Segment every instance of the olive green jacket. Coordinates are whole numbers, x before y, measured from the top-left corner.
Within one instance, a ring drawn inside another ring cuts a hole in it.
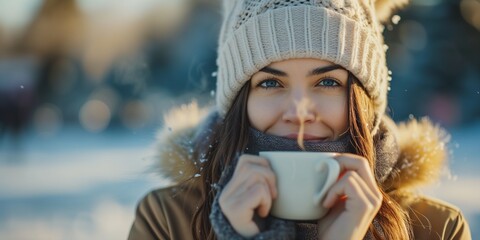
[[[195,104],[174,110],[165,118],[165,128],[158,133],[158,154],[159,162],[158,171],[165,177],[173,181],[172,186],[163,188],[150,192],[139,202],[134,221],[129,236],[128,240],[169,239],[192,240],[191,225],[193,214],[200,202],[200,191],[192,184],[187,190],[175,184],[196,175],[198,170],[190,156],[191,150],[189,146],[200,130],[205,128],[201,123],[207,114],[206,110],[201,110]],[[426,120],[417,121],[413,120],[408,123],[395,126],[397,139],[401,154],[393,170],[397,174],[390,174],[385,183],[395,189],[391,193],[409,212],[412,223],[413,234],[415,239],[471,239],[469,226],[461,212],[458,208],[447,203],[428,197],[415,194],[415,189],[438,178],[438,174],[443,166],[447,155],[445,147],[445,136],[443,132]]]

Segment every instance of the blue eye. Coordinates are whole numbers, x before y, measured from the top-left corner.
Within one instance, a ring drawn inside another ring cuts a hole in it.
[[[271,88],[281,87],[280,86],[280,85],[277,80],[272,79],[268,79],[263,81],[258,85],[261,87],[266,89]]]
[[[336,81],[330,78],[325,78],[327,79],[324,79],[317,84],[324,87],[335,87],[339,86],[339,83]]]

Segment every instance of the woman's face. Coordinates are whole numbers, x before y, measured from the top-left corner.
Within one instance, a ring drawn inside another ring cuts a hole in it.
[[[324,72],[325,68],[335,66],[332,62],[316,59],[290,59],[270,64],[253,75],[250,82],[250,93],[248,97],[247,110],[250,123],[255,128],[268,134],[297,139],[300,131],[304,128],[303,140],[331,141],[336,139],[347,130],[348,126],[347,82],[348,74],[342,67]]]

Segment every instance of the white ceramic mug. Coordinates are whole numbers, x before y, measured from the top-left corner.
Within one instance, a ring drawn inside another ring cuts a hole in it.
[[[319,219],[327,213],[328,209],[324,208],[321,203],[327,191],[337,181],[340,171],[339,163],[333,158],[335,153],[317,152],[300,152],[278,151],[263,151],[258,154],[268,160],[276,176],[278,196],[273,202],[271,211],[271,215],[280,218],[292,220],[314,220]]]

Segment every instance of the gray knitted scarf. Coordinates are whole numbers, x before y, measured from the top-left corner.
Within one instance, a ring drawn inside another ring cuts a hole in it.
[[[261,231],[251,239],[318,239],[317,225],[315,221],[304,222],[285,220],[269,216],[265,220],[255,215],[254,220]],[[376,157],[375,174],[377,181],[381,182],[387,177],[396,161],[399,153],[395,138],[385,124],[381,124],[380,131],[374,138]],[[212,209],[210,215],[210,220],[218,240],[229,239],[245,239],[235,231],[221,211],[218,201],[220,193],[232,176],[237,160],[235,160],[231,165],[226,167],[217,185],[217,194],[212,205]],[[257,155],[259,151],[303,151],[298,145],[296,139],[289,139],[264,133],[255,129],[251,128],[249,132],[249,140],[245,152],[249,154],[253,154]],[[353,153],[353,148],[350,143],[351,135],[345,134],[335,141],[324,142],[304,141],[305,151]],[[368,235],[364,239],[369,239],[372,237]]]
[[[259,151],[303,151],[298,144],[296,139],[290,139],[278,136],[267,134],[250,127],[249,134],[249,140],[247,146],[246,153],[258,155]],[[334,141],[321,142],[311,141],[304,141],[305,151],[316,152],[348,152],[352,153],[353,151],[350,144],[350,138],[348,134],[341,135],[341,137]]]

